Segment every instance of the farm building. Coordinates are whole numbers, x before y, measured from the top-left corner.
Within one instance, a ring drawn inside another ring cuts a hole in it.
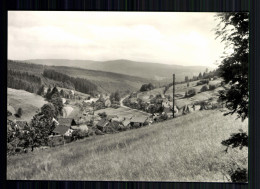
[[[105,118],[104,118],[100,120],[96,125],[99,130],[103,131],[105,127],[109,124],[109,121]]]
[[[54,135],[62,135],[62,136],[66,134],[66,132],[68,132],[70,130],[67,126],[61,125],[58,126],[57,125],[53,131],[52,131]]]
[[[110,107],[111,105],[111,101],[108,99],[106,99],[104,104],[105,104],[106,107]]]
[[[124,119],[126,120],[122,121],[123,126],[129,126],[131,121],[129,120],[131,119]]]
[[[164,99],[162,103],[162,106],[165,108],[170,108],[171,107],[171,103],[166,99]]]
[[[62,103],[65,104],[66,103],[66,99],[64,98],[60,98],[62,99]]]
[[[121,122],[125,119],[122,117],[114,117],[110,120],[113,121]]]
[[[77,125],[74,119],[72,118],[60,118],[58,119],[59,125],[60,126],[65,126],[69,127],[72,126]]]
[[[99,98],[92,98],[88,100],[84,100],[83,102],[83,106],[91,106],[91,104],[96,102],[98,99]]]
[[[148,119],[147,117],[141,116],[139,117],[132,117],[132,119],[130,121],[131,126],[135,127],[139,127],[143,126]]]
[[[72,126],[71,129],[75,130],[79,130],[87,132],[88,130],[88,126],[84,124],[77,126]]]

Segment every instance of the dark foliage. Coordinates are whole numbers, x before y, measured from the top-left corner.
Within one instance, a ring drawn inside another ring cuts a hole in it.
[[[26,72],[21,72],[10,70],[8,70],[7,87],[17,89],[21,89],[32,93],[36,93],[38,90],[40,84],[41,86],[41,80],[39,77],[32,75],[31,75]]]
[[[143,84],[140,89],[140,93],[141,92],[152,90],[156,87],[152,86],[154,85],[150,83],[148,84]]]
[[[226,56],[223,60],[219,67],[220,72],[220,76],[224,79],[225,83],[229,84],[232,86],[224,92],[220,92],[220,98],[226,102],[226,106],[230,111],[226,115],[230,114],[237,113],[239,118],[243,120],[248,117],[248,103],[249,97],[248,76],[249,54],[249,13],[220,13],[217,18],[219,18],[221,22],[216,30],[216,35],[222,39],[222,41],[226,42],[226,48],[232,47],[234,51]]]
[[[43,84],[38,90],[37,93],[38,95],[43,96],[44,94],[44,90],[45,88]]]
[[[121,97],[120,96],[119,91],[115,91],[117,92],[111,93],[110,98],[111,103],[120,102]]]
[[[53,71],[55,70],[46,69],[45,71],[44,69],[43,75],[44,77],[55,80],[56,81],[60,81],[64,83],[66,83],[66,85],[73,85],[77,91],[84,93],[93,95],[95,94],[97,90],[97,86],[91,82],[85,79],[81,78],[77,78],[71,77],[65,74],[63,74],[59,72]]]
[[[195,95],[196,95],[196,90],[193,88],[189,89],[189,90],[185,92],[185,97],[191,97]]]
[[[225,90],[219,92],[220,96],[219,99],[224,102],[225,102],[226,106],[230,111],[223,115],[227,115],[237,113],[238,117],[243,121],[248,117],[248,107],[249,93],[248,76],[249,54],[249,13],[241,13],[218,13],[217,18],[221,21],[217,27],[216,32],[217,37],[220,37],[226,44],[226,49],[230,48],[234,49],[232,53],[225,53],[227,54],[222,61],[219,67],[219,74],[230,87],[224,87]],[[230,138],[221,142],[223,145],[227,146],[227,151],[229,146],[233,148],[239,147],[241,149],[244,147],[248,147],[248,136],[246,132],[240,131],[240,133],[232,134]],[[238,168],[234,171],[229,172],[232,182],[248,182],[248,173],[247,169],[243,168],[244,169]]]
[[[234,133],[230,135],[232,136],[228,139],[221,142],[221,144],[225,146],[234,148],[239,147],[241,150],[244,147],[248,147],[248,137],[247,133],[246,133],[242,131],[238,132],[240,133]]]
[[[239,168],[237,169],[233,172],[231,171],[229,172],[232,182],[247,182],[248,180],[248,173],[247,169],[243,168]]]
[[[18,108],[17,112],[16,112],[15,116],[20,118],[22,116],[23,112],[22,108]]]

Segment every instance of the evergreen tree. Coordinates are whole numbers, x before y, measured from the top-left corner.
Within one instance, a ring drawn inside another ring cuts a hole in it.
[[[38,89],[37,93],[38,95],[43,96],[44,94],[44,85],[43,85]]]
[[[16,116],[20,118],[22,116],[23,112],[22,108],[21,107],[19,108],[18,109],[16,113]]]
[[[230,53],[225,53],[227,54],[222,61],[219,67],[219,75],[224,79],[225,83],[229,84],[231,87],[224,90],[220,92],[220,100],[226,102],[226,106],[230,111],[223,115],[227,115],[237,113],[238,117],[243,121],[248,117],[248,106],[249,98],[248,77],[249,53],[249,14],[237,12],[238,13],[220,13],[216,16],[220,21],[220,22],[216,29],[216,35],[222,39],[226,44],[226,49],[232,48],[234,50]],[[222,141],[223,145],[234,148],[239,147],[241,149],[248,146],[248,136],[246,132],[240,131],[240,133],[236,133],[231,135],[229,139]],[[247,168],[239,168],[229,174],[233,182],[248,182],[248,173]]]

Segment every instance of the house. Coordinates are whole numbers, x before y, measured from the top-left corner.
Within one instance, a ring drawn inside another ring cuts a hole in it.
[[[65,126],[69,127],[75,125],[77,125],[74,119],[72,118],[59,118],[58,120],[59,124],[57,125],[61,126]]]
[[[122,117],[114,117],[110,120],[113,121],[121,122],[125,119]]]
[[[62,103],[65,104],[66,103],[66,99],[64,98],[60,98],[62,99]]]
[[[88,100],[84,100],[83,102],[83,106],[87,107],[85,106],[91,106],[93,102],[94,104],[97,100],[98,102],[98,98],[92,98]]]
[[[56,126],[54,130],[51,132],[55,135],[63,135],[61,136],[65,135],[66,132],[69,132],[70,128],[67,128],[69,127],[62,125],[58,125],[60,126]]]
[[[131,122],[130,119],[124,119],[126,120],[122,121],[122,125],[125,127],[129,127]]]
[[[143,126],[148,119],[147,117],[141,116],[139,117],[132,117],[132,119],[130,121],[131,126],[135,127],[139,127]]]
[[[110,107],[111,106],[111,102],[110,99],[106,99],[104,104],[105,104],[106,107]]]
[[[108,119],[104,118],[100,120],[96,125],[99,130],[103,131],[106,126],[110,123]]]
[[[71,129],[74,130],[78,130],[88,132],[88,126],[84,124],[82,124],[78,126],[72,126]]]
[[[173,111],[172,110],[170,107],[166,107],[168,108],[164,108],[163,112],[166,114],[167,114],[168,117],[172,116]]]
[[[170,102],[169,101],[165,99],[164,101],[163,99],[162,106],[165,108],[170,108],[171,106]]]

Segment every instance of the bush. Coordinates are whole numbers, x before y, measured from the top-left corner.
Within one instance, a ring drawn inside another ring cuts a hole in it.
[[[213,90],[216,89],[216,85],[209,85],[209,90]]]
[[[216,76],[214,76],[213,79],[214,80],[218,79],[218,77]]]
[[[22,116],[23,112],[22,108],[18,108],[17,112],[16,112],[15,116],[20,118]]]
[[[147,84],[143,84],[140,89],[140,93],[141,92],[152,90],[155,88],[151,83]]]
[[[200,80],[198,83],[197,81],[197,87],[199,85],[208,84],[209,83],[209,79],[204,79]]]
[[[101,112],[103,113],[98,113],[98,115],[102,118],[106,118],[107,116],[106,112]]]
[[[201,86],[203,87],[199,90],[202,92],[204,92],[208,90],[209,89],[207,85],[203,85],[205,86]]]
[[[189,90],[185,92],[185,97],[191,97],[195,95],[196,95],[196,90],[193,88],[189,89]]]

